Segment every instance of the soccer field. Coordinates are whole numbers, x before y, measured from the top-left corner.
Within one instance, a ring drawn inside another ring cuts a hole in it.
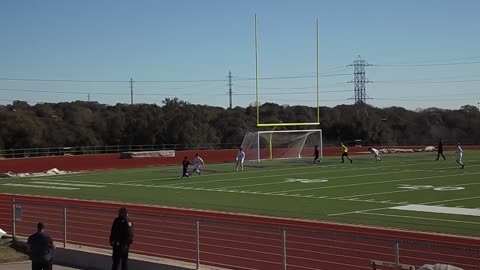
[[[208,164],[201,175],[193,174],[191,178],[180,179],[181,166],[155,167],[131,170],[103,171],[79,174],[26,178],[4,179],[0,181],[0,192],[125,202],[215,210],[347,223],[474,236],[480,237],[480,151],[464,151],[465,170],[456,164],[453,152],[447,152],[447,160],[434,161],[436,153],[383,154],[381,162],[376,162],[371,155],[353,156],[354,162],[341,164],[338,157],[326,158],[322,165],[312,165],[312,159],[279,160],[258,162],[247,162],[244,171],[236,172],[233,164]]]

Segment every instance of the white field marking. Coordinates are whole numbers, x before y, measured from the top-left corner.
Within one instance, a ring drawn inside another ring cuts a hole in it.
[[[385,181],[364,182],[362,183],[347,184],[332,186],[328,186],[312,188],[304,189],[300,189],[285,191],[278,191],[281,192],[288,192],[307,191],[317,189],[325,189],[343,187],[358,186],[376,184],[390,183],[397,182],[410,181],[427,179],[438,178],[442,178],[455,176],[476,175],[480,174],[480,171],[475,173],[453,174],[449,175],[435,176],[421,177],[405,179],[401,179]]]
[[[330,179],[335,179],[354,178],[368,176],[384,175],[388,175],[396,173],[408,173],[413,172],[418,170],[409,170],[407,171],[390,172],[382,173],[374,173],[370,174],[354,175],[343,176],[331,177],[327,177]],[[281,182],[275,182],[263,183],[253,184],[243,185],[233,186],[229,186],[219,187],[222,188],[240,188],[244,187],[261,186],[272,185],[285,184],[285,180]],[[269,176],[262,176],[262,178],[269,177],[279,177],[289,175],[293,175],[306,174],[308,173],[291,173],[293,174],[288,174]],[[302,189],[298,191],[305,190],[311,190],[309,189]],[[258,178],[258,176],[254,177],[248,177],[251,178]],[[290,191],[280,191],[283,192],[292,192]],[[316,173],[314,172],[308,172],[311,173]],[[201,182],[202,184],[206,182]],[[324,188],[328,188],[328,185],[327,187]]]
[[[410,216],[398,215],[384,214],[378,213],[362,212],[358,213],[361,214],[371,215],[384,216],[393,217],[404,218],[417,219],[426,220],[446,222],[461,223],[465,224],[469,224],[480,225],[480,222],[473,222],[454,220],[442,219],[430,218],[420,217]]]
[[[254,173],[263,172],[272,172],[288,170],[292,170],[292,168],[300,167],[301,168],[307,168],[311,167],[306,165],[304,166],[299,166],[284,168],[280,168],[265,170],[256,169],[252,170],[242,171],[241,173],[244,174]],[[176,179],[179,177],[174,177],[176,178],[161,178],[147,179],[135,180],[120,182],[121,183],[132,183],[150,181],[163,180]],[[236,171],[234,172],[223,172],[210,175],[208,176],[218,176],[231,175],[235,175],[239,174],[241,172]],[[322,167],[336,167],[339,165],[337,164],[334,164],[330,165],[325,165]],[[231,164],[225,164],[228,165],[233,165]],[[213,181],[217,181],[219,180],[215,180]],[[180,168],[179,171],[180,173]],[[335,171],[330,171],[333,172]]]
[[[342,215],[353,214],[357,214],[362,212],[371,211],[381,210],[385,209],[389,209],[391,207],[381,207],[383,208],[378,208],[363,210],[352,211],[339,213],[330,214],[327,216],[335,216]]]
[[[464,208],[464,206],[462,205],[458,205],[460,206],[456,206],[454,207],[460,208]]]
[[[262,178],[271,177],[279,177],[291,175],[297,175],[322,172],[320,173],[340,172],[337,170],[329,170],[325,171],[316,169],[313,169],[319,167],[303,166],[297,167],[306,169],[310,168],[313,170],[305,173],[296,173],[288,174],[272,175],[262,176]],[[237,181],[238,180],[254,179],[258,178],[258,175],[250,177],[233,178],[214,180],[209,180],[200,182],[200,183],[225,182]],[[292,170],[293,167],[289,167],[287,168],[283,168],[267,170],[263,170],[243,171],[242,174],[249,173],[253,173],[257,174],[260,172],[272,172],[288,170]],[[370,166],[372,167],[358,168],[359,167],[343,169],[341,172],[346,172],[360,170],[372,170],[378,168],[374,166]],[[173,178],[158,178],[138,180],[135,181],[136,182],[154,181],[161,180],[171,180],[178,179],[178,177]],[[410,164],[385,166],[385,168],[393,168],[401,166],[408,166],[418,164],[413,162]],[[228,173],[220,173],[210,176],[219,176],[235,174],[239,174],[239,172],[230,172]],[[326,165],[323,167],[337,167],[339,164],[333,164],[331,165]],[[126,182],[118,182],[121,183],[134,183],[134,181],[125,181]],[[191,182],[190,184],[198,184],[198,182]],[[170,184],[173,186],[179,184]],[[456,166],[451,168],[457,168]],[[473,165],[469,166],[472,167]]]
[[[353,211],[340,213],[330,214],[329,216],[343,215],[348,214],[366,212],[379,210],[388,209],[391,207],[385,207],[381,208],[369,209]],[[480,198],[480,196],[476,196],[474,197],[469,197],[463,198],[453,199],[438,201],[429,202],[421,203],[419,203],[425,205],[430,204],[435,204],[444,202],[448,202],[464,200],[468,200]],[[401,204],[405,205],[409,203],[407,202],[402,202],[400,203],[394,203],[397,204]]]
[[[38,181],[30,182],[30,183],[35,184],[41,184],[54,185],[67,186],[82,187],[86,187],[103,188],[107,186],[104,186],[100,185],[84,184],[67,183],[55,182],[50,182]]]
[[[468,200],[472,199],[476,199],[480,198],[480,196],[473,196],[475,197],[460,198],[456,199],[452,199],[439,201],[432,202],[418,203],[420,204],[424,204],[424,205],[440,203],[458,201]]]
[[[446,207],[435,206],[415,204],[408,204],[410,205],[405,205],[392,207],[389,209],[400,210],[412,211],[423,212],[433,213],[448,214],[461,215],[476,216],[480,216],[480,210],[466,208]]]
[[[77,190],[81,188],[67,187],[50,186],[38,185],[26,184],[10,183],[6,183],[1,185],[8,186],[22,187],[37,188],[51,189],[68,190]]]
[[[427,190],[427,191],[432,190],[434,189],[421,189],[411,190],[412,189],[408,190],[391,191],[387,192],[379,192],[375,193],[363,194],[347,196],[340,197],[338,197],[344,199],[342,198],[358,197],[376,195],[380,195],[387,194],[398,193],[414,191],[423,191]],[[451,187],[464,186],[472,185],[476,185],[480,184],[480,182],[474,182],[476,183],[471,183],[461,184],[451,185]]]

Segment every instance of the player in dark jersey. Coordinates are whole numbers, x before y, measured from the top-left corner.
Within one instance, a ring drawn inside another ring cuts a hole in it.
[[[445,161],[446,159],[443,153],[443,144],[441,140],[440,140],[438,144],[437,151],[437,156],[436,160],[440,160],[439,159],[441,155]]]
[[[190,177],[188,173],[188,167],[189,165],[193,165],[194,164],[189,161],[187,156],[185,156],[183,161],[182,162],[183,169],[181,178],[183,179],[185,177],[189,178]]]
[[[318,145],[315,145],[314,153],[313,157],[314,156],[313,164],[315,165],[317,162],[320,163],[319,154]]]

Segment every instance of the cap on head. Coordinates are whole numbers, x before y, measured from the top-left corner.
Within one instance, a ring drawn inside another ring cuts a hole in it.
[[[118,212],[118,216],[126,217],[128,214],[128,212],[126,208],[125,207],[121,207],[123,208],[120,208]]]
[[[315,145],[315,148],[318,148],[318,145]]]
[[[186,155],[184,158],[185,160],[189,158],[187,157]]]
[[[198,152],[197,154],[196,152],[195,156],[199,156]]]
[[[37,225],[37,229],[38,231],[42,231],[45,227],[45,224],[41,222],[40,221]]]
[[[369,147],[368,150],[371,151],[371,147]]]
[[[243,150],[241,146],[239,149],[239,150]]]

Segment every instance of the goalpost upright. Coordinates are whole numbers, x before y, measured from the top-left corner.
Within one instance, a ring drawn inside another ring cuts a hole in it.
[[[293,123],[289,122],[285,123],[261,123],[260,118],[260,104],[259,95],[258,56],[258,37],[257,16],[255,13],[255,18],[254,22],[255,28],[255,76],[256,98],[256,113],[257,127],[268,127],[291,126],[312,126],[320,124],[320,116],[319,93],[319,24],[318,17],[316,20],[316,52],[315,56],[316,60],[316,116],[316,122],[307,122]]]

